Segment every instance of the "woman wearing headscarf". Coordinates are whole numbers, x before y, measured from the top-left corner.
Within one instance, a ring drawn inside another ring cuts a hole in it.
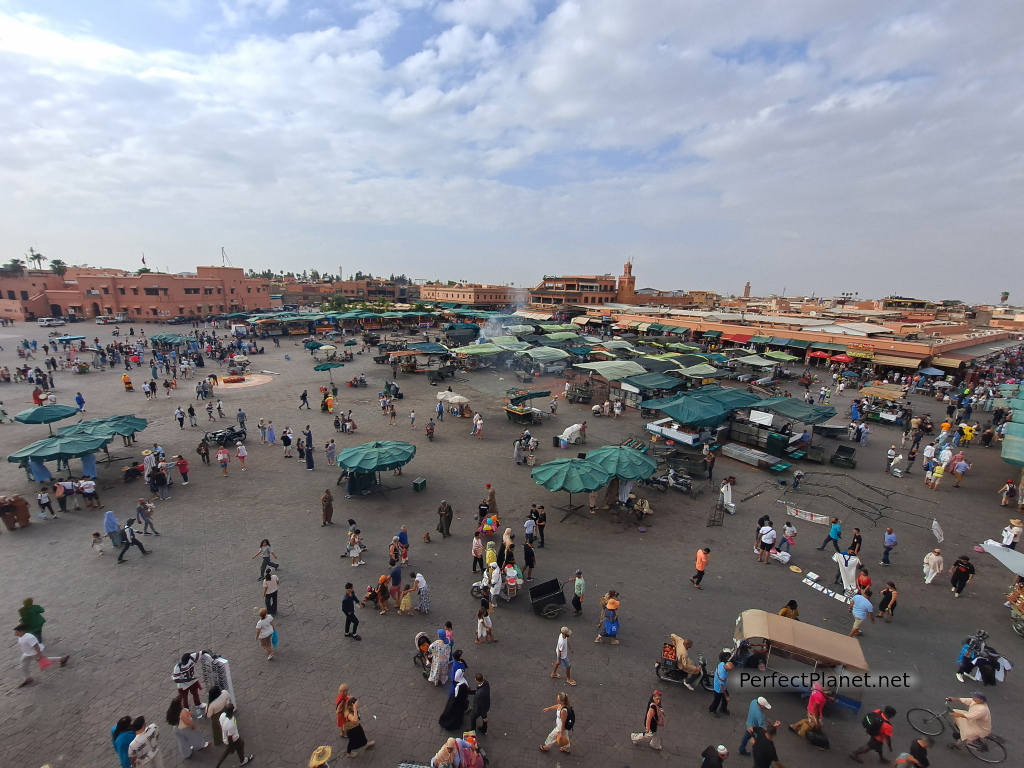
[[[451,656],[451,648],[446,639],[445,629],[438,629],[437,634],[438,639],[432,642],[428,648],[431,659],[431,665],[428,680],[436,686],[446,684],[448,679]]]
[[[113,547],[118,549],[121,545],[120,528],[113,511],[108,510],[104,516],[104,532],[110,540]]]
[[[620,606],[620,602],[618,599],[618,593],[614,590],[610,590],[602,601],[603,605],[603,620],[598,635],[594,641],[601,644],[602,638],[606,636],[610,638],[612,644],[618,644],[617,635],[619,628],[619,622],[617,616],[617,611]]]
[[[468,707],[469,688],[466,682],[464,668],[458,668],[455,672],[452,689],[443,712],[438,721],[442,728],[449,731],[461,731],[465,713]]]
[[[431,768],[448,768],[451,766],[455,766],[458,752],[457,741],[455,738],[448,738],[445,744],[436,754],[432,759],[430,764]]]
[[[495,490],[491,483],[486,483],[487,493],[487,497],[486,501],[490,514],[497,517],[499,513],[496,498]]]
[[[333,496],[328,488],[320,498],[322,514],[322,527],[328,525],[333,525]]]
[[[382,575],[379,579],[376,590],[379,603],[380,611],[379,615],[385,615],[388,610],[388,603],[390,596],[390,575]]]
[[[490,566],[492,564],[496,564],[497,560],[496,544],[492,541],[487,541],[484,557],[484,562],[485,568]]]
[[[451,672],[453,680],[450,686],[449,694],[452,695],[455,693],[456,689],[458,674],[460,671],[464,673],[469,668],[463,657],[463,651],[457,648],[452,655],[452,670]]]
[[[132,725],[133,720],[130,715],[120,718],[111,730],[111,736],[113,748],[119,759],[121,768],[131,768],[131,762],[129,757],[128,748],[135,735]]]

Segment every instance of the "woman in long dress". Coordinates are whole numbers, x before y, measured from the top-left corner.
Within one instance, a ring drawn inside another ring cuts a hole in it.
[[[431,665],[428,680],[436,686],[446,684],[448,679],[451,657],[451,647],[447,642],[445,630],[441,629],[437,631],[438,639],[432,642],[428,648],[431,659]]]
[[[179,749],[183,758],[190,758],[194,751],[206,748],[209,744],[194,723],[188,708],[182,706],[180,698],[175,697],[170,704],[166,717],[168,724],[172,726]]]
[[[464,715],[468,707],[468,699],[469,695],[468,686],[465,680],[464,671],[461,667],[456,670],[454,680],[454,689],[448,699],[443,712],[438,721],[442,728],[449,731],[460,731],[463,726]]]
[[[925,584],[930,584],[936,576],[941,574],[944,569],[944,561],[941,555],[941,550],[937,548],[930,552],[924,557],[923,566],[924,580]]]

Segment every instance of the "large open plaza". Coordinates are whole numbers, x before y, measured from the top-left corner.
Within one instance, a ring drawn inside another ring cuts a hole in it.
[[[19,768],[117,765],[109,730],[124,714],[160,724],[164,763],[184,765],[163,715],[177,692],[171,674],[182,653],[211,649],[229,660],[242,736],[257,765],[305,766],[315,748],[328,744],[343,764],[346,741],[335,724],[334,700],[342,682],[359,701],[361,722],[373,746],[356,760],[390,768],[404,762],[427,765],[449,735],[438,726],[449,688],[428,683],[413,662],[417,632],[434,636],[449,620],[467,665],[467,681],[480,672],[491,685],[490,727],[478,740],[494,766],[600,766],[697,765],[707,745],[727,745],[730,765],[748,759],[736,755],[750,702],[762,694],[731,681],[731,717],[713,718],[707,711],[713,694],[656,678],[655,665],[671,632],[690,639],[713,668],[720,650],[731,646],[736,618],[748,608],[775,612],[796,599],[802,622],[846,635],[853,623],[847,605],[802,582],[808,571],[832,587],[833,550],[816,551],[829,527],[789,516],[798,531],[791,554],[802,575],[775,561],[766,567],[752,551],[757,518],[769,513],[779,530],[788,517],[782,502],[842,520],[845,546],[854,526],[863,532],[862,560],[878,591],[891,579],[901,594],[892,623],[867,623],[860,644],[872,673],[910,676],[910,689],[864,690],[862,711],[893,705],[894,757],[916,737],[903,716],[912,707],[940,708],[945,696],[966,696],[981,685],[955,679],[962,639],[979,629],[1012,662],[1021,646],[1002,601],[1013,576],[996,558],[972,550],[981,540],[1000,537],[1014,507],[1000,507],[998,490],[1011,473],[995,448],[970,447],[971,468],[959,489],[949,480],[934,491],[924,486],[919,463],[908,477],[885,473],[889,445],[900,445],[902,429],[879,424],[857,454],[857,469],[807,463],[799,490],[783,488],[778,475],[720,456],[711,482],[695,478],[700,495],[634,489],[654,509],[641,530],[624,514],[599,507],[566,515],[567,494],[546,492],[512,456],[521,428],[504,417],[505,390],[518,385],[507,371],[460,372],[440,386],[374,362],[370,350],[331,372],[313,372],[315,361],[294,336],[251,357],[256,384],[214,387],[226,415],[212,424],[194,390],[202,375],[225,373],[213,359],[170,393],[147,399],[140,389],[149,367],[134,367],[135,392],[124,391],[121,369],[55,375],[57,403],[73,405],[80,391],[86,413],[52,425],[56,429],[84,419],[131,413],[149,420],[132,447],[111,442],[112,463],[99,463],[99,507],[38,518],[37,487],[15,463],[3,463],[4,492],[21,494],[32,505],[32,525],[0,535],[6,623],[13,629],[25,597],[44,607],[46,653],[71,656],[67,666],[35,673],[35,683],[19,688],[17,639],[9,633],[0,697],[7,715],[0,727],[6,765]],[[475,643],[478,600],[472,596],[472,533],[489,482],[494,487],[501,524],[521,540],[531,503],[548,508],[545,546],[536,550],[535,584],[558,578],[570,598],[577,568],[587,580],[582,616],[565,609],[551,620],[531,611],[528,584],[491,614],[495,643]],[[151,556],[132,548],[121,565],[108,541],[101,556],[89,545],[110,509],[122,524],[150,492],[142,480],[121,484],[122,469],[155,444],[190,461],[190,483],[176,476],[167,500],[157,500],[153,522],[160,535],[138,535]],[[359,610],[361,642],[344,636],[344,583],[351,581],[359,598],[388,571],[388,546],[403,524],[409,531],[409,571],[422,572],[430,588],[430,614],[381,615],[369,605]],[[589,407],[558,398],[556,415],[531,428],[538,440],[537,465],[644,435],[640,413],[630,407],[620,419],[594,417]],[[855,714],[831,705],[824,719],[832,751],[819,752],[783,727],[802,719],[807,700],[797,693],[768,691],[780,760],[790,768],[852,763],[845,755],[867,738]],[[374,440],[407,441],[418,449],[401,474],[381,476],[392,491],[348,498],[322,447],[333,438],[342,449]],[[259,544],[267,538],[280,565],[279,642],[271,662],[254,638],[261,598]],[[246,472],[233,459],[227,477],[195,455],[203,432],[232,423],[239,408],[248,417]],[[1004,737],[1011,762],[1023,745],[1014,718],[1024,702],[1013,670],[1004,684],[986,688],[995,732]],[[947,574],[925,586],[921,558],[939,545],[948,567],[963,552],[971,555],[978,572],[960,600],[953,599]],[[259,440],[258,420],[314,434],[314,468]],[[551,727],[550,705],[567,692],[577,717],[569,754],[544,754],[538,749]],[[471,418],[444,417],[430,442],[424,428],[447,384],[483,417],[482,436],[472,435]],[[321,413],[319,387],[365,374],[368,388],[341,387],[334,411],[351,409],[356,433],[335,433],[333,414]],[[662,751],[632,743],[654,689],[663,691]],[[619,644],[596,643],[601,595],[614,588],[621,596]],[[16,366],[15,347],[23,338],[46,342],[46,330],[20,324],[3,330],[0,364]],[[0,437],[6,454],[47,435],[47,425],[3,424]],[[550,676],[560,628],[569,627],[573,686]],[[709,527],[720,479],[733,475],[736,513]],[[2,398],[9,415],[32,406],[30,384],[4,384]],[[356,520],[367,546],[364,567],[352,567],[346,553],[349,518]],[[402,387],[394,426],[382,413],[377,396],[388,380]],[[551,437],[586,419],[587,444],[553,448]],[[970,765],[971,755],[951,752],[941,739],[932,751],[932,765]],[[695,551],[712,550],[702,591],[692,588]],[[449,539],[439,535],[437,510],[443,499],[455,509]],[[914,411],[942,418],[943,404],[911,394]],[[889,568],[879,565],[887,526],[899,537]],[[333,494],[333,525],[321,525],[321,499],[326,489]],[[179,426],[174,409],[196,406],[198,426]],[[564,379],[545,375],[528,387],[560,393]],[[110,328],[79,324],[73,330],[109,343]],[[211,747],[186,763],[213,766],[222,750]],[[828,454],[849,440],[813,436]],[[870,504],[886,510],[876,521],[854,511]],[[840,421],[850,419],[842,397],[831,397]],[[930,527],[934,518],[945,536],[940,546]],[[306,389],[313,408],[299,408]]]

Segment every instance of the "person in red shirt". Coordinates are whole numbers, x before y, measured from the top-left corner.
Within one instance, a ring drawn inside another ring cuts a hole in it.
[[[891,723],[892,718],[896,716],[897,712],[893,707],[887,706],[883,709],[876,709],[865,717],[865,727],[869,734],[869,741],[862,747],[850,753],[849,757],[857,762],[863,762],[859,756],[869,751],[876,751],[880,762],[885,763],[886,761],[883,755],[883,746],[887,746],[890,752],[892,751],[891,739],[893,734]],[[873,727],[867,724],[874,719],[878,724]]]
[[[336,709],[337,725],[341,734],[345,735],[343,728],[345,721],[344,709],[346,703],[349,699],[349,689],[347,684],[341,684],[338,690],[338,694],[336,700]]]
[[[861,570],[860,574],[857,577],[857,585],[858,589],[862,594],[871,588],[872,584],[872,580],[869,575],[867,568]]]
[[[827,698],[821,683],[815,682],[812,686],[812,691],[809,697],[806,718],[789,726],[790,730],[797,734],[800,738],[804,738],[809,730],[821,731],[823,722],[823,711]]]

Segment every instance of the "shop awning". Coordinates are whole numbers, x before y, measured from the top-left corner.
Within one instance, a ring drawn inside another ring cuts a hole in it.
[[[731,334],[722,337],[724,341],[728,341],[740,344],[745,344],[752,340],[752,336],[748,334]]]
[[[832,343],[816,342],[811,342],[810,347],[814,349],[819,349],[831,351],[842,352],[846,352],[846,345]]]
[[[717,330],[710,330],[708,331],[704,331],[703,334],[704,337],[713,338],[717,338],[722,336],[722,332]]]
[[[1011,347],[1021,346],[1024,342],[1016,339],[1002,339],[972,346],[960,348],[944,353],[944,355],[952,359],[960,358],[966,360],[971,360],[990,355]]]
[[[606,361],[600,362],[577,364],[574,368],[591,371],[600,375],[610,381],[620,381],[625,378],[641,375],[648,372],[640,365],[631,361]]]
[[[667,327],[659,323],[653,323],[649,326],[648,330],[657,333],[661,333],[667,330]]]
[[[666,331],[672,333],[679,334],[683,334],[688,333],[690,329],[687,327],[672,326],[670,327],[666,326]]]
[[[787,338],[776,337],[772,337],[768,343],[774,345],[781,346],[785,346],[790,345],[791,339]]]
[[[652,323],[646,322],[641,322],[636,324],[635,328],[639,331],[647,331],[651,327]]]
[[[933,357],[931,363],[933,366],[937,366],[957,368],[960,367],[963,362],[962,360],[949,357],[940,357]]]
[[[788,346],[792,348],[801,349],[806,349],[810,346],[811,342],[807,340],[791,339]]]
[[[876,365],[881,365],[917,369],[921,362],[921,360],[910,358],[888,355],[882,355],[876,354],[872,361]]]
[[[772,337],[756,335],[748,340],[752,343],[766,343],[770,342],[771,338]]]

